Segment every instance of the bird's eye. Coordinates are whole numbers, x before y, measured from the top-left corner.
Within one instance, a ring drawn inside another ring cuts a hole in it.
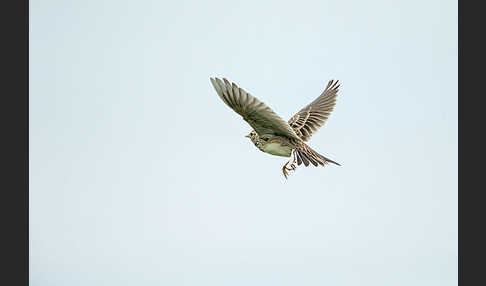
[[[268,138],[263,138],[264,141],[268,141]]]

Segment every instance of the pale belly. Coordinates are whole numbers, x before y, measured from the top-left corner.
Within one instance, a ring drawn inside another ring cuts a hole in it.
[[[290,157],[292,149],[288,146],[283,146],[278,143],[272,143],[268,144],[263,147],[263,151],[270,154],[278,156],[289,157]]]

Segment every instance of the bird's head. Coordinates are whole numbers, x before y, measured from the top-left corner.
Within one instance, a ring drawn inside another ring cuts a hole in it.
[[[259,143],[259,137],[257,133],[254,130],[247,135],[245,137],[250,139],[253,143],[253,145],[254,143],[257,147]]]
[[[264,148],[264,147],[267,143],[271,143],[276,136],[269,134],[265,134],[261,136],[260,136],[254,131],[251,132],[251,133],[245,136],[246,137],[250,139],[254,145],[260,149]]]

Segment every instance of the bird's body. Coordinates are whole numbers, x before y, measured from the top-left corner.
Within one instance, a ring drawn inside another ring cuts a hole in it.
[[[249,135],[247,135],[257,148],[263,152],[278,156],[286,157],[290,157],[294,146],[287,137],[281,136],[272,136],[272,138],[269,138],[268,141],[261,140],[257,133],[253,130]]]
[[[226,79],[220,80],[211,78],[211,82],[222,100],[254,128],[247,136],[260,151],[273,155],[285,157],[289,157],[293,156],[293,159],[285,164],[282,169],[284,176],[287,178],[288,171],[296,169],[295,163],[300,166],[303,162],[306,167],[311,163],[315,166],[324,165],[329,162],[339,165],[339,164],[319,154],[313,150],[305,143],[320,126],[322,126],[327,119],[335,104],[335,100],[339,86],[336,82],[330,81],[325,90],[318,98],[298,112],[287,122],[284,121],[262,102],[234,84],[230,84]],[[286,166],[290,163],[290,167]]]
[[[290,157],[293,149],[291,145],[285,144],[281,142],[280,143],[281,138],[277,138],[280,140],[275,140],[275,142],[268,143],[264,146],[262,147],[262,151],[273,155],[285,157]]]

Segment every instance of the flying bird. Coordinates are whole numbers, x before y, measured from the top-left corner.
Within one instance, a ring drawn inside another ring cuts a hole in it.
[[[283,165],[282,170],[284,176],[287,180],[288,173],[296,169],[296,162],[298,167],[303,163],[306,167],[312,164],[315,166],[323,166],[329,162],[337,165],[341,164],[323,156],[312,149],[305,143],[327,120],[336,103],[336,99],[339,86],[338,81],[329,81],[325,89],[320,96],[299,111],[286,122],[264,103],[259,100],[238,86],[234,83],[230,83],[225,77],[222,81],[218,78],[210,78],[211,82],[222,101],[242,117],[253,129],[247,136],[258,149],[266,153],[273,155],[292,158]]]

